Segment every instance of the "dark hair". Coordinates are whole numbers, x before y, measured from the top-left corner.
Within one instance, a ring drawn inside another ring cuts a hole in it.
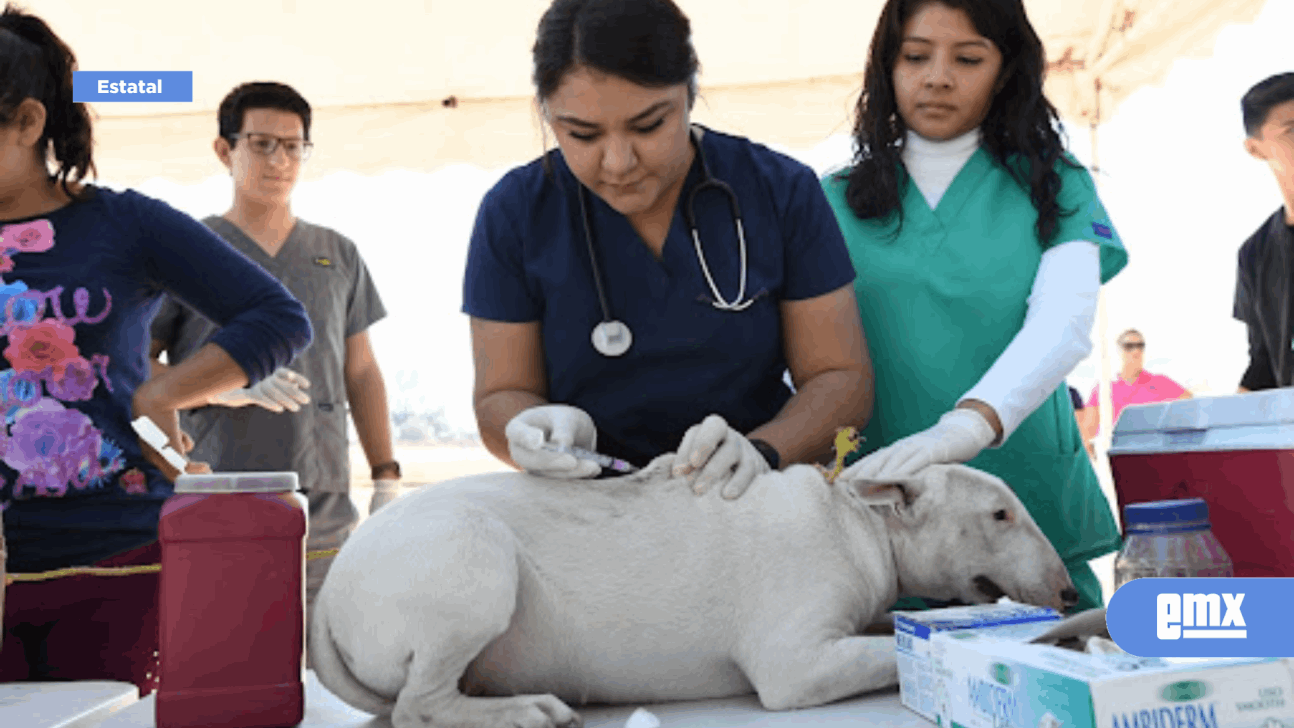
[[[1250,88],[1242,98],[1241,103],[1244,127],[1247,135],[1255,138],[1259,136],[1261,128],[1265,123],[1270,112],[1274,107],[1294,99],[1294,72],[1287,72],[1269,77]]]
[[[672,0],[555,0],[541,18],[533,50],[533,79],[540,101],[554,93],[570,70],[578,64],[646,87],[661,87],[688,83],[689,103],[695,99],[698,62],[691,40],[690,21]]]
[[[19,104],[30,97],[43,105],[46,115],[43,133],[36,146],[44,163],[52,156],[59,169],[51,178],[58,180],[67,196],[78,199],[69,186],[69,180],[79,184],[88,174],[96,174],[92,158],[92,121],[86,104],[73,101],[73,72],[78,68],[73,52],[39,17],[25,13],[13,4],[7,4],[0,16],[0,126],[14,122]]]
[[[310,139],[311,107],[303,96],[290,86],[275,82],[250,82],[239,85],[223,98],[218,110],[218,135],[233,144],[235,140],[235,136],[241,132],[246,112],[251,109],[273,109],[297,114],[301,118],[305,140]]]
[[[1043,46],[1027,17],[1021,0],[888,0],[872,39],[863,88],[857,104],[854,132],[855,156],[851,168],[839,174],[847,177],[846,199],[851,209],[862,219],[885,218],[896,212],[902,225],[901,194],[910,180],[900,160],[907,127],[897,109],[892,72],[902,44],[904,26],[917,11],[932,2],[965,12],[978,33],[992,41],[1003,56],[996,92],[981,128],[981,142],[986,152],[1028,190],[1038,215],[1036,229],[1041,246],[1047,247],[1056,231],[1061,212],[1057,199],[1062,180],[1055,168],[1059,161],[1078,167],[1064,157],[1064,146],[1057,127],[1058,113],[1043,94],[1044,56]]]
[[[1142,338],[1144,344],[1145,338],[1141,332],[1134,328],[1129,328],[1121,333],[1116,339],[1116,343],[1122,344],[1127,336],[1132,335],[1136,335]]]

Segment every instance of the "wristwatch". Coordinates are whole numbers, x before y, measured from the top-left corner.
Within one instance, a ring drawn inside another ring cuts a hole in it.
[[[399,462],[393,460],[388,462],[382,463],[372,467],[371,476],[372,480],[384,479],[379,476],[385,471],[394,471],[394,479],[400,479],[402,476]]]
[[[775,471],[779,469],[780,461],[780,456],[776,450],[768,443],[759,439],[749,439],[749,441],[768,463],[771,469]]]

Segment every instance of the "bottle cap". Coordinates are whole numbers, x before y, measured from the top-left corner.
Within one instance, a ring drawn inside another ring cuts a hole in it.
[[[182,474],[176,478],[174,492],[179,493],[270,493],[295,492],[299,490],[298,474],[294,472],[227,472],[206,474]]]
[[[1124,511],[1126,525],[1130,527],[1150,525],[1170,526],[1179,524],[1184,525],[1190,523],[1207,522],[1209,518],[1208,505],[1202,498],[1158,501],[1126,505]]]

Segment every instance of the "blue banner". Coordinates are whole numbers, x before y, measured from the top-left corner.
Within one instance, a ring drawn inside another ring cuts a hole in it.
[[[193,88],[193,71],[74,71],[74,102],[192,102]]]
[[[1294,578],[1142,578],[1125,583],[1112,596],[1106,612],[1107,628],[1116,644],[1131,655],[1146,657],[1294,657],[1294,627],[1290,624],[1294,611]]]

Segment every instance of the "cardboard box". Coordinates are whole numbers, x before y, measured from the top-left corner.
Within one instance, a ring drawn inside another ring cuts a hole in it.
[[[1294,728],[1294,676],[1288,663],[1280,658],[1251,658],[1176,660],[1118,655],[1095,655],[1056,647],[1003,638],[988,629],[935,634],[931,641],[931,660],[934,667],[937,722],[947,728]]]
[[[1012,603],[958,607],[912,612],[895,612],[895,636],[901,698],[902,704],[931,721],[936,720],[933,668],[930,659],[930,643],[933,634],[968,629],[991,630],[995,633],[1021,640],[1027,640],[1047,630],[1060,619],[1060,615],[1052,609]]]

